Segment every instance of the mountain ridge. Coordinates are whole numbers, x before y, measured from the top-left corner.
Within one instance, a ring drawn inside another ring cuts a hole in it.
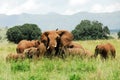
[[[0,27],[4,27],[9,26],[7,27],[12,27],[16,25],[23,25],[25,23],[31,23],[36,24],[43,30],[41,31],[51,30],[55,30],[56,28],[61,29],[65,29],[70,31],[74,29],[75,28],[77,24],[79,24],[81,20],[89,20],[93,21],[96,20],[102,23],[103,23],[104,26],[108,26],[110,30],[111,29],[120,29],[120,11],[116,12],[108,13],[95,13],[83,12],[79,12],[75,14],[71,15],[63,15],[56,13],[40,14],[29,14],[25,13],[17,15],[10,15],[0,14]]]

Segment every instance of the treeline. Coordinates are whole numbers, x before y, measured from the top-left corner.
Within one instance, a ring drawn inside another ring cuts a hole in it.
[[[75,29],[71,31],[74,36],[74,40],[90,40],[103,39],[107,39],[111,38],[110,35],[110,31],[108,27],[109,26],[105,26],[101,23],[97,21],[82,20],[75,28]],[[6,35],[8,40],[12,42],[17,43],[21,40],[25,39],[30,40],[36,39],[40,39],[41,33],[42,33],[40,28],[35,24],[25,24],[21,25],[13,26],[13,27],[8,29]],[[119,31],[118,36],[120,39],[120,33]]]
[[[81,23],[76,26],[74,30],[72,30],[73,36],[74,34],[74,39],[77,40],[89,40],[96,39],[94,40],[99,39],[108,39],[110,34],[110,31],[108,27],[107,26],[103,26],[103,24],[97,21],[92,21],[92,22],[88,20],[82,20]]]
[[[39,38],[41,35],[41,29],[35,24],[25,24],[23,25],[14,26],[14,27],[8,29],[6,33],[7,37],[8,40],[12,42],[17,43],[22,40],[24,39],[29,40],[39,39]]]

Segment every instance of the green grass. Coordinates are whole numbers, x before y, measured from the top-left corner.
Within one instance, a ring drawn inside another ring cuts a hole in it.
[[[14,62],[14,61],[10,63],[8,62],[6,62],[5,57],[10,53],[16,53],[16,44],[10,43],[6,41],[5,41],[2,43],[0,43],[0,80],[120,80],[120,44],[120,40],[114,39],[110,39],[112,40],[98,40],[80,41],[76,41],[78,42],[85,48],[89,50],[93,53],[94,53],[95,46],[98,44],[109,42],[113,44],[115,47],[117,52],[116,59],[113,60],[109,59],[106,61],[102,61],[99,56],[97,59],[87,59],[89,58],[82,59],[76,56],[77,57],[68,57],[63,60],[63,59],[55,57],[56,58],[51,59],[45,58],[40,59],[42,60],[34,61],[29,61],[29,60]]]

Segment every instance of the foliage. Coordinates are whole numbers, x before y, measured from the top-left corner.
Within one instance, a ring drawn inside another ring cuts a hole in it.
[[[25,24],[23,25],[15,26],[11,28],[8,29],[6,35],[7,35],[7,39],[12,42],[18,43],[19,41],[25,39],[29,40],[38,39],[40,37],[41,33],[41,29],[39,28],[38,27],[36,24]]]
[[[120,31],[117,33],[118,37],[119,39],[120,37]]]
[[[92,22],[88,20],[82,20],[81,23],[76,26],[74,30],[72,30],[73,36],[74,34],[74,39],[77,40],[87,40],[96,39],[94,40],[99,39],[108,39],[108,35],[110,34],[110,31],[107,26],[103,26],[103,24],[97,21],[92,21]]]
[[[120,75],[119,77],[120,71],[120,51],[119,46],[120,40],[118,39],[112,39],[108,40],[101,40],[77,41],[76,42],[80,43],[84,48],[90,50],[94,55],[94,50],[96,45],[99,44],[109,42],[115,46],[116,50],[116,59],[107,59],[106,61],[102,61],[99,55],[96,59],[92,58],[81,58],[77,56],[71,57],[73,56],[69,56],[63,60],[63,59],[56,57],[54,57],[51,59],[43,57],[42,59],[29,61],[17,62],[10,62],[10,63],[5,61],[5,57],[10,53],[14,53],[15,52],[16,44],[12,43],[5,42],[1,43],[0,44],[0,80],[120,80]],[[20,67],[18,69],[18,66],[22,66]]]
[[[25,72],[23,71],[29,71],[30,69],[30,63],[26,60],[27,61],[22,61],[20,60],[16,62],[14,61],[12,61],[11,68],[11,70],[14,72],[21,71]]]

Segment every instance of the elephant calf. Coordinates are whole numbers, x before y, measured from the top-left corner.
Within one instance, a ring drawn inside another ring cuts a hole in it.
[[[20,60],[24,60],[26,58],[24,54],[13,54],[11,53],[7,55],[6,60],[7,62],[12,60],[16,61]]]
[[[37,47],[39,45],[39,41],[37,40],[31,40],[33,41],[25,40],[21,40],[18,44],[16,49],[17,53],[23,53],[25,49],[32,47]]]
[[[34,58],[38,58],[39,56],[39,52],[38,48],[32,47],[25,49],[23,53],[23,55],[24,53],[26,57],[30,59]]]
[[[109,57],[110,56],[113,58],[115,58],[116,54],[116,52],[115,48],[112,44],[108,43],[105,44],[97,45],[95,49],[95,52],[94,57],[97,57],[99,53],[101,56],[101,57],[105,59]]]

